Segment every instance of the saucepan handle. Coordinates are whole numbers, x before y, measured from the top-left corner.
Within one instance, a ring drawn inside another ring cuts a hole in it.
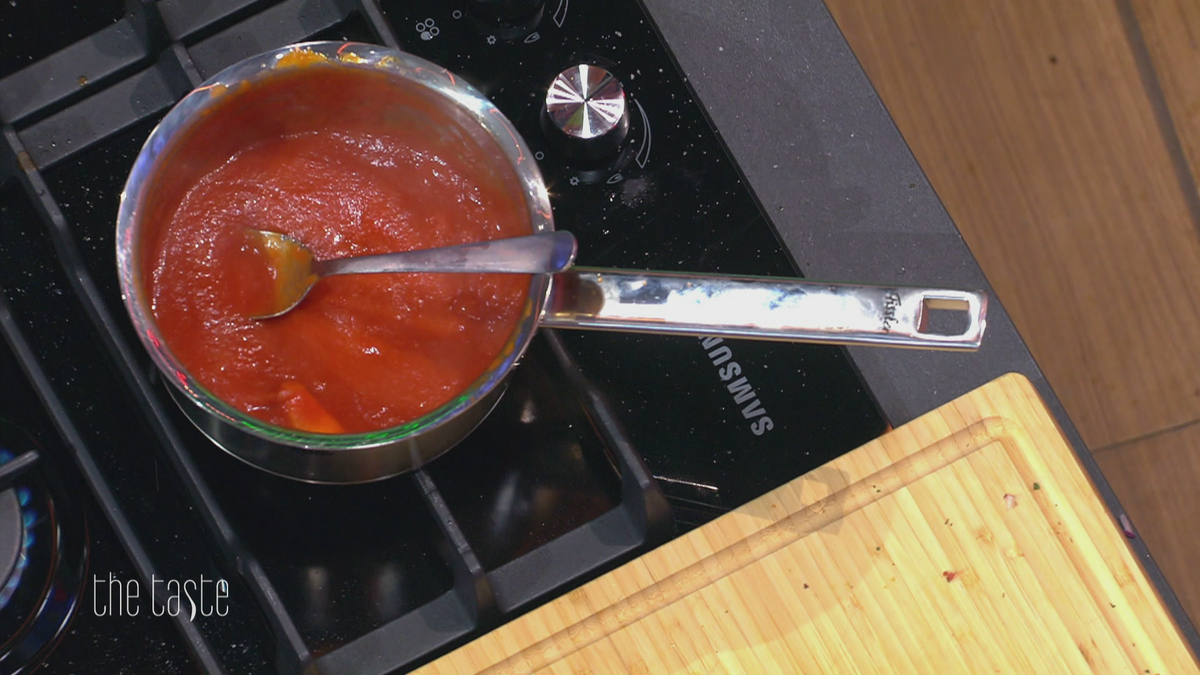
[[[870,345],[950,350],[974,350],[979,348],[986,325],[987,293],[957,290],[843,284],[765,277],[701,275],[576,267],[554,275],[540,323],[544,327],[690,335],[712,335],[756,339],[851,345]],[[931,319],[935,311],[962,313],[950,334],[932,331]]]

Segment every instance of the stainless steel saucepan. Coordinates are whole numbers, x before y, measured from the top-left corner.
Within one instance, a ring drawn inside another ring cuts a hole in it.
[[[148,223],[164,215],[148,206],[148,196],[187,179],[190,160],[170,153],[184,132],[204,123],[205,111],[221,100],[212,93],[275,75],[290,67],[374,68],[445,116],[443,123],[496,148],[497,171],[509,172],[523,191],[532,233],[555,229],[548,194],[531,152],[511,124],[489,100],[452,73],[416,57],[375,45],[321,42],[290,46],[247,59],[224,70],[180,101],[152,132],[136,160],[123,193],[117,221],[117,262],[124,300],[137,332],[187,416],[222,449],[260,469],[297,480],[326,483],[358,483],[386,478],[420,467],[462,440],[491,411],[503,389],[501,385],[539,327],[719,336],[774,340],[961,350],[977,350],[984,334],[987,298],[983,292],[813,282],[797,279],[681,274],[577,267],[553,276],[533,276],[521,323],[491,367],[463,393],[425,416],[400,426],[371,433],[332,435],[307,433],[266,424],[217,399],[184,369],[160,334],[149,305],[142,248]],[[949,336],[929,330],[929,316],[939,309],[966,313],[965,328]],[[297,65],[285,56],[298,52],[322,58]],[[297,112],[281,108],[281,119]]]

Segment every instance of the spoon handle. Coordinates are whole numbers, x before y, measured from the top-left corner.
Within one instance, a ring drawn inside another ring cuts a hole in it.
[[[985,326],[987,302],[986,293],[957,290],[839,284],[779,278],[682,274],[577,267],[553,277],[552,287],[539,323],[542,327],[726,337],[851,345],[857,344],[973,351],[980,346]],[[950,331],[937,332],[940,317],[932,319],[937,311],[958,312],[958,321]]]
[[[560,272],[570,267],[576,255],[577,243],[572,234],[563,230],[532,235],[433,249],[345,258],[314,262],[313,271],[320,276],[346,274],[412,272],[464,272],[546,274]]]

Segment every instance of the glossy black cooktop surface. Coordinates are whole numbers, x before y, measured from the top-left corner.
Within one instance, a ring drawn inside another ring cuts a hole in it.
[[[501,403],[467,441],[420,472],[363,487],[308,486],[269,476],[232,459],[195,430],[175,407],[126,319],[117,285],[113,235],[120,191],[134,158],[153,126],[180,97],[220,69],[261,51],[304,40],[352,40],[398,46],[453,70],[493,99],[525,136],[547,180],[557,225],[577,234],[580,265],[789,276],[799,273],[714,132],[642,7],[633,0],[605,3],[553,0],[498,23],[467,2],[288,0],[32,2],[0,3],[0,117],[5,127],[0,159],[0,310],[8,350],[59,436],[75,446],[88,489],[104,496],[106,507],[82,507],[89,521],[116,519],[97,545],[130,551],[129,564],[96,560],[88,572],[225,584],[225,614],[212,612],[216,586],[193,618],[186,598],[171,608],[169,588],[142,603],[162,602],[165,616],[201,671],[353,673],[397,671],[419,664],[598,574],[880,435],[887,426],[842,348],[732,340],[543,331],[511,378]],[[620,80],[628,96],[629,132],[618,151],[601,161],[579,162],[548,140],[539,119],[546,88],[557,72],[579,63],[602,64]],[[142,650],[137,621],[108,617],[118,636],[109,656],[121,664],[123,649]],[[57,649],[94,638],[68,634]],[[86,584],[78,612],[93,613]]]

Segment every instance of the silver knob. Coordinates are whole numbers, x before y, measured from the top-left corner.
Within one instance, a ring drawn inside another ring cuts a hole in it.
[[[599,159],[615,154],[628,132],[629,124],[625,91],[620,81],[604,68],[588,64],[579,64],[564,70],[555,77],[546,95],[544,125],[551,141],[559,143],[570,157],[576,159]]]

